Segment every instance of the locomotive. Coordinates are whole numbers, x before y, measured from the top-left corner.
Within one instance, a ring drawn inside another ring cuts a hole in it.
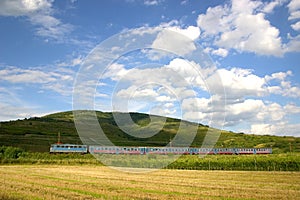
[[[103,146],[87,145],[65,144],[52,144],[50,148],[50,153],[80,153],[84,154],[88,153],[95,154],[133,154],[137,155],[156,154],[165,155],[169,154],[186,155],[207,155],[205,154],[214,155],[231,155],[236,154],[234,155],[251,154],[272,154],[272,148],[207,148],[185,147],[141,147],[135,146],[137,147],[121,146]]]

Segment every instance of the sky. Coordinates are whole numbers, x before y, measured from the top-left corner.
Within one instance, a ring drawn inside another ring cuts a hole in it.
[[[255,1],[249,0],[123,0],[58,0],[0,0],[0,121],[6,121],[46,115],[50,113],[78,109],[93,109],[104,111],[140,112],[174,117],[197,122],[232,131],[259,135],[300,136],[300,34],[300,0],[292,0]]]

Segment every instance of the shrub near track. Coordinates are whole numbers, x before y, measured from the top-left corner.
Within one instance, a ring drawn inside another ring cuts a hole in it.
[[[264,171],[300,171],[300,154],[296,153],[287,153],[285,154],[258,155],[209,155],[203,158],[195,156],[183,156],[175,162],[169,165],[168,168],[181,169],[188,169],[211,170],[250,170],[257,171],[255,170]]]

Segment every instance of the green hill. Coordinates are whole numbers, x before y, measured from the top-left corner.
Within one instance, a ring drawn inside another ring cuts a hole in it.
[[[56,143],[58,133],[60,133],[62,143],[69,143],[82,144],[78,135],[74,124],[72,111],[64,112],[51,114],[43,117],[37,117],[21,120],[2,122],[0,124],[0,145],[20,147],[26,150],[31,151],[48,152],[51,144]],[[165,146],[175,136],[179,127],[195,127],[198,131],[191,146],[201,146],[204,138],[208,130],[212,132],[217,131],[221,131],[201,124],[197,124],[172,118],[166,118],[158,116],[151,116],[157,118],[161,121],[165,120],[163,127],[159,132],[151,137],[139,138],[127,134],[120,129],[113,117],[113,113],[96,111],[96,114],[99,122],[105,134],[115,145],[134,146]],[[274,152],[290,152],[288,151],[300,152],[300,138],[286,136],[282,137],[265,135],[263,136],[229,132],[222,130],[218,141],[214,147],[255,147],[259,148],[266,147],[272,147]],[[139,125],[137,130],[132,127],[128,127],[130,130],[142,133],[150,121],[150,116],[146,114],[136,113],[130,113],[132,120]],[[86,111],[80,111],[83,113],[89,113]]]

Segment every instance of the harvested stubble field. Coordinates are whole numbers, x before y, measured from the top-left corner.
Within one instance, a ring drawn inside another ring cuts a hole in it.
[[[115,170],[104,166],[82,165],[69,166],[65,165],[2,165],[0,168],[0,199],[291,199],[295,200],[300,198],[300,172],[273,172],[251,171],[210,171],[176,170],[161,170],[145,173],[131,173]]]

